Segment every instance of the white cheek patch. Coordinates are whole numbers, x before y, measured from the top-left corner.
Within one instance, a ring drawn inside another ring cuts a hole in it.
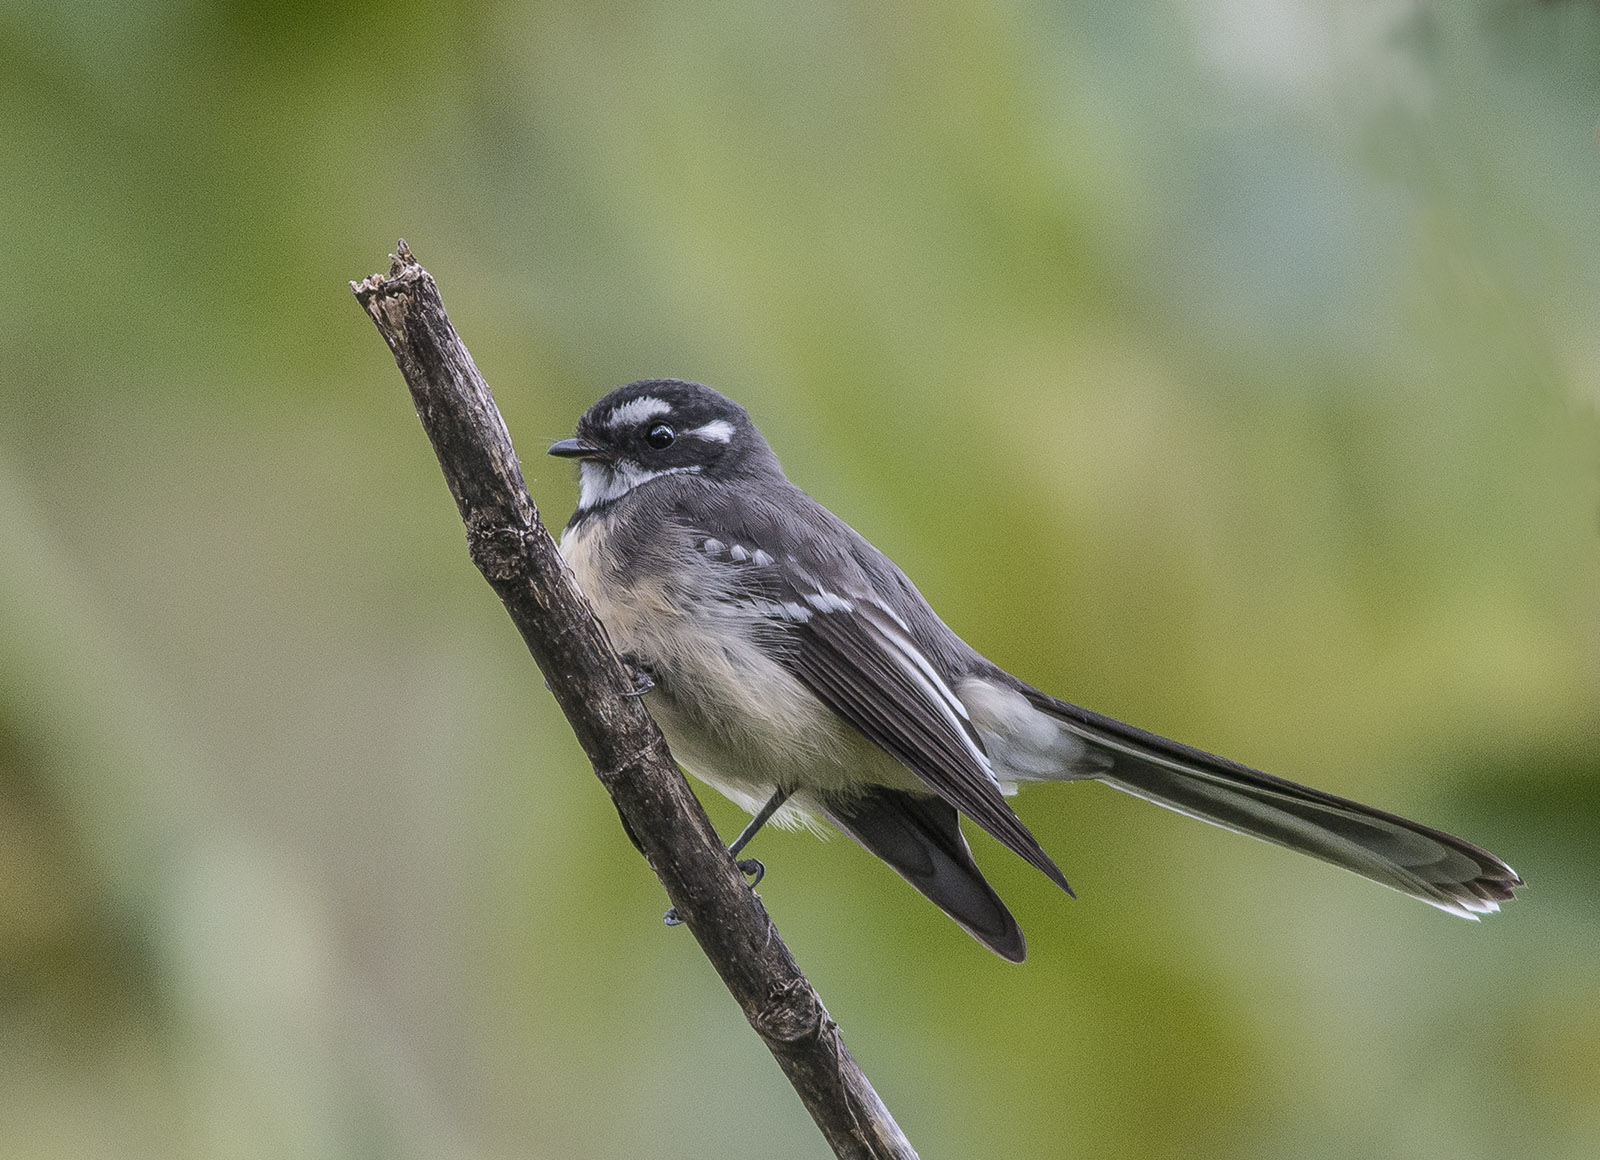
[[[650,418],[671,413],[672,406],[662,399],[651,396],[641,396],[613,408],[608,415],[604,424],[608,430],[616,430],[636,425]]]
[[[735,431],[733,425],[724,420],[715,420],[700,427],[683,432],[684,436],[698,437],[705,440],[729,444]]]
[[[580,495],[578,511],[587,511],[619,499],[644,483],[663,476],[675,474],[698,474],[702,470],[697,464],[650,471],[628,460],[621,460],[612,465],[586,460],[580,464]]]

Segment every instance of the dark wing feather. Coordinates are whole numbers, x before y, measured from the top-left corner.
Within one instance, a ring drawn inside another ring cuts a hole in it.
[[[827,817],[835,826],[885,862],[983,944],[1010,962],[1022,962],[1026,953],[1024,937],[1013,916],[979,871],[959,827],[957,810],[942,800],[880,787],[861,795],[823,797],[822,804]]]
[[[759,492],[735,492],[684,476],[678,517],[695,530],[697,548],[728,567],[723,580],[766,619],[757,642],[841,718],[910,769],[932,791],[1072,894],[1063,874],[1008,806],[965,709],[941,674],[975,654],[945,628],[902,572],[851,528],[784,479],[770,480]]]
[[[906,766],[942,798],[1071,894],[1071,889],[1060,870],[1005,801],[964,708],[886,610],[868,600],[859,600],[847,611],[816,611],[806,622],[792,627],[790,645],[782,659],[827,706]]]

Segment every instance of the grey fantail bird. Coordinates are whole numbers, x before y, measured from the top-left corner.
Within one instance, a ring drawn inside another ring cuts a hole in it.
[[[562,551],[614,643],[653,683],[644,698],[681,765],[756,816],[734,848],[735,853],[767,819],[790,825],[824,818],[883,860],[981,942],[1009,961],[1023,960],[1026,944],[1016,921],[976,866],[958,823],[962,814],[1071,893],[1064,875],[1005,801],[1021,782],[1094,779],[1198,819],[1312,855],[1467,919],[1495,911],[1523,882],[1507,864],[1476,845],[1438,830],[1181,745],[1051,697],[992,664],[946,626],[900,569],[856,532],[787,479],[774,453],[742,407],[706,386],[675,380],[649,380],[613,390],[582,416],[576,434],[548,451],[580,462],[580,502],[562,537]]]

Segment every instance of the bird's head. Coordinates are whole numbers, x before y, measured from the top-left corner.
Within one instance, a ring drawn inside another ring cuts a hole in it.
[[[611,503],[645,482],[667,475],[689,474],[722,479],[753,471],[777,469],[772,452],[742,406],[706,386],[680,380],[662,379],[635,382],[609,392],[581,417],[575,437],[557,442],[547,450],[550,455],[580,460],[580,513]]]

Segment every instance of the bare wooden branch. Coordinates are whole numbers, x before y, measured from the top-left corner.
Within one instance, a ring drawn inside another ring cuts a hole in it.
[[[376,274],[350,286],[394,354],[464,521],[471,558],[502,600],[634,840],[659,878],[669,898],[839,1158],[915,1160],[916,1154],[842,1041],[838,1028],[793,958],[760,901],[735,865],[676,766],[660,732],[632,691],[630,678],[568,570],[529,496],[516,454],[493,397],[447,317],[437,286],[401,239],[387,276]]]

